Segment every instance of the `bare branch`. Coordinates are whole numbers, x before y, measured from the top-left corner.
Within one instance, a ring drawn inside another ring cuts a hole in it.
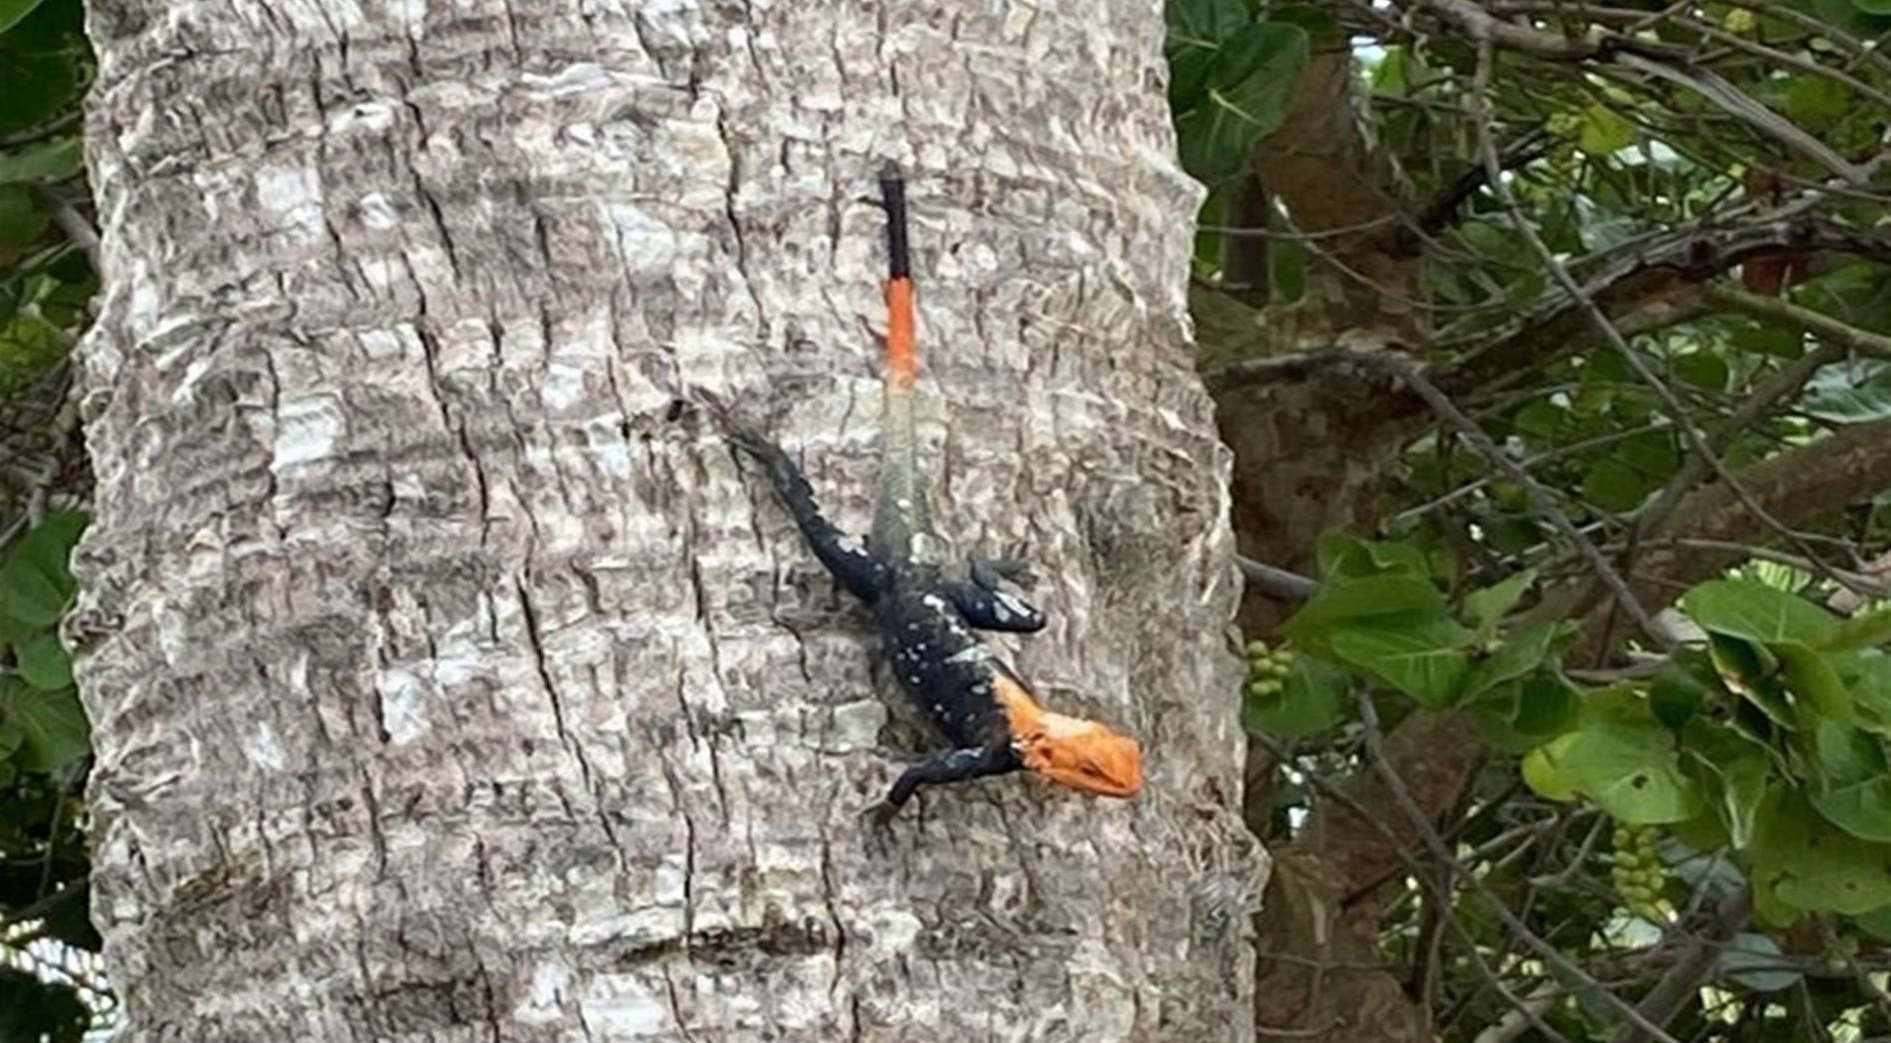
[[[1620,65],[1693,90],[1725,111],[1817,162],[1849,183],[1859,185],[1868,183],[1871,175],[1866,169],[1849,161],[1789,120],[1774,113],[1718,75],[1705,70],[1677,67],[1671,63],[1655,61],[1636,53],[1623,53],[1616,60]]]
[[[94,272],[103,280],[104,272],[99,235],[91,225],[77,210],[74,205],[43,186],[35,186],[35,194],[50,211],[55,224],[85,255]]]
[[[1891,487],[1891,419],[1847,426],[1827,438],[1777,454],[1740,471],[1742,487],[1778,521],[1789,525],[1813,518]],[[1649,549],[1639,564],[1634,585],[1644,604],[1659,607],[1671,603],[1680,591],[1746,557],[1745,551],[1679,543],[1682,539],[1738,545],[1749,544],[1773,530],[1744,508],[1740,497],[1724,483],[1713,483],[1694,491],[1676,508],[1668,522],[1645,542]],[[1588,606],[1598,592],[1592,591],[1577,597],[1547,597],[1538,607],[1533,618],[1560,618]]]
[[[1534,932],[1474,874],[1466,873],[1384,754],[1384,740],[1376,710],[1368,693],[1360,692],[1357,701],[1368,753],[1374,769],[1417,829],[1433,855],[1447,870],[1447,878],[1460,877],[1519,941],[1551,967],[1581,987],[1659,1043],[1678,1043],[1662,1027],[1649,1020],[1644,1014],[1606,988],[1590,974]]]
[[[1747,921],[1750,909],[1749,894],[1743,889],[1722,902],[1713,919],[1702,934],[1692,939],[1682,953],[1643,998],[1637,1009],[1651,1023],[1666,1027],[1698,992],[1718,964],[1722,944]],[[1639,1043],[1645,1036],[1638,1026],[1629,1025],[1620,1027],[1609,1043]]]
[[[1891,361],[1891,337],[1849,325],[1832,317],[1779,298],[1762,296],[1729,286],[1710,284],[1702,290],[1708,301],[1760,319],[1793,327],[1812,334],[1830,343],[1860,354]]]
[[[1669,636],[1638,603],[1623,577],[1534,477],[1493,442],[1485,432],[1422,374],[1415,362],[1401,355],[1376,351],[1368,356],[1375,364],[1396,374],[1450,427],[1458,432],[1483,458],[1524,489],[1532,505],[1573,548],[1604,586],[1623,599],[1621,603],[1649,637],[1669,648]]]
[[[1783,217],[1775,213],[1737,224],[1698,225],[1677,229],[1620,256],[1586,278],[1581,290],[1628,337],[1697,318],[1708,310],[1698,286],[1759,254],[1789,248],[1818,253],[1845,254],[1891,262],[1891,230],[1862,231],[1809,214]],[[1443,389],[1457,398],[1486,393],[1525,379],[1546,363],[1582,351],[1601,338],[1587,310],[1559,288],[1554,298],[1523,316],[1483,346],[1465,354],[1435,378]]]
[[[1521,1004],[1474,1037],[1473,1043],[1511,1043],[1525,1032],[1533,1028],[1536,1020],[1567,993],[1555,983],[1547,979],[1521,999]]]
[[[1315,581],[1297,573],[1266,564],[1244,556],[1237,555],[1237,563],[1244,577],[1255,589],[1268,596],[1279,600],[1296,601],[1306,600],[1312,596],[1316,588]]]
[[[1794,360],[1746,397],[1706,438],[1706,451],[1691,454],[1660,492],[1638,512],[1625,555],[1632,562],[1637,544],[1660,526],[1681,501],[1714,467],[1714,456],[1767,417],[1780,402],[1798,393],[1820,368],[1843,359],[1847,353],[1843,347],[1828,345]],[[1822,572],[1830,574],[1830,570],[1809,546],[1760,507],[1755,513],[1770,523]]]

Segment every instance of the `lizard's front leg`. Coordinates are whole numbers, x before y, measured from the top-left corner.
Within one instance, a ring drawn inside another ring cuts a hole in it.
[[[880,825],[890,821],[922,785],[939,785],[1013,772],[1022,769],[1022,764],[1008,742],[988,746],[955,748],[943,751],[907,769],[896,781],[884,799],[871,807],[868,812]]]

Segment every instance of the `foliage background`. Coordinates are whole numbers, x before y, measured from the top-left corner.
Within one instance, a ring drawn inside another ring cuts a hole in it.
[[[1314,1039],[1891,1039],[1891,773],[1887,772],[1886,456],[1891,447],[1891,231],[1886,220],[1891,8],[1878,1],[1578,4],[1448,0],[1319,6],[1176,0],[1169,4],[1171,92],[1185,165],[1212,190],[1201,215],[1195,297],[1205,372],[1237,453],[1237,527],[1251,556],[1249,725],[1255,746],[1250,821],[1282,859],[1263,925],[1261,1031]],[[1356,499],[1302,513],[1343,522],[1351,537],[1278,538],[1294,489],[1265,472],[1291,458],[1290,440],[1252,434],[1289,408],[1314,416],[1351,457],[1326,468]],[[1341,939],[1315,937],[1325,917],[1346,924]]]
[[[0,1041],[70,1041],[110,1022],[114,1001],[97,976],[97,937],[88,920],[82,792],[88,752],[86,721],[73,689],[70,661],[58,629],[74,590],[66,559],[83,526],[88,483],[74,410],[67,400],[67,354],[86,324],[88,304],[97,287],[89,193],[83,177],[80,101],[93,69],[78,0],[0,0],[0,664],[0,857]]]

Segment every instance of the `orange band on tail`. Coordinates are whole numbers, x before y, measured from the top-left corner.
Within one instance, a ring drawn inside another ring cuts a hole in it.
[[[918,374],[918,362],[915,344],[914,286],[910,277],[897,277],[887,280],[885,294],[889,317],[885,348],[888,383],[897,390],[905,391],[914,387]]]

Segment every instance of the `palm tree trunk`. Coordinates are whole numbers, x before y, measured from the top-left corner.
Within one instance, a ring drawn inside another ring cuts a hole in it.
[[[89,137],[109,276],[97,329],[83,347],[98,515],[76,562],[86,592],[72,631],[96,736],[96,912],[130,1023],[124,1040],[1249,1040],[1249,918],[1263,861],[1241,828],[1227,457],[1191,363],[1183,295],[1196,190],[1177,173],[1161,86],[1161,8],[1154,0],[971,9],[955,2],[644,5],[97,0],[90,15],[101,62]],[[881,159],[901,159],[911,180],[929,411],[922,420],[942,530],[964,550],[1028,543],[1052,626],[1009,647],[1050,704],[1126,726],[1151,749],[1151,785],[1135,804],[1091,802],[1016,776],[928,793],[878,846],[857,815],[932,740],[874,670],[864,616],[838,595],[764,490],[685,400],[699,386],[733,400],[804,458],[830,512],[862,530],[877,452],[878,211],[868,201]]]

